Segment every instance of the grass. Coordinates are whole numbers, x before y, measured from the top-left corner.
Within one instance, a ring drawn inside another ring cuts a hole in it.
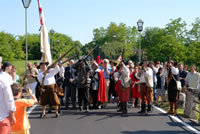
[[[162,105],[161,106],[161,101],[159,101],[158,104],[158,106],[166,111],[170,110],[169,109],[169,102],[167,101]],[[177,111],[177,115],[187,118],[184,114],[184,108],[180,107],[178,107]],[[198,120],[200,118],[200,114],[196,112],[196,119]],[[198,110],[200,110],[200,106],[198,103],[196,106],[197,111]]]
[[[158,106],[166,111],[170,110],[169,109],[169,102],[167,101],[163,103],[165,104],[161,105],[161,101],[159,101],[158,104]],[[178,107],[177,112],[178,115],[184,116],[184,108],[180,107]]]
[[[23,78],[25,71],[25,60],[19,60],[17,61],[11,61],[11,62],[15,67],[16,65],[17,72],[17,76],[18,74],[21,79],[22,81],[23,79]],[[34,63],[35,62],[39,62],[39,60],[30,60],[32,61],[28,61]]]

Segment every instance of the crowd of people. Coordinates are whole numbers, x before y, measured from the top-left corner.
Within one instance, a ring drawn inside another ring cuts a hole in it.
[[[54,107],[56,112],[55,116],[59,117],[61,114],[60,106],[64,105],[66,109],[72,108],[76,110],[89,112],[92,109],[98,109],[107,108],[109,103],[116,103],[117,111],[123,114],[128,114],[128,108],[137,108],[141,110],[137,113],[146,115],[150,112],[152,112],[152,105],[162,105],[168,100],[170,108],[168,114],[177,115],[177,104],[180,95],[183,95],[183,107],[185,107],[185,101],[191,92],[198,92],[200,80],[200,75],[195,65],[191,65],[190,69],[185,65],[177,63],[171,60],[168,62],[159,62],[145,61],[134,64],[131,60],[127,62],[123,60],[119,61],[110,61],[107,59],[101,60],[99,56],[95,59],[91,58],[89,62],[84,59],[80,59],[75,62],[75,61],[71,59],[66,67],[64,67],[62,61],[60,61],[51,65],[46,61],[42,61],[38,64],[29,62],[27,66],[26,72],[25,70],[22,87],[20,84],[22,80],[19,77],[16,72],[16,67],[9,62],[4,62],[4,64],[0,66],[0,102],[1,106],[0,113],[0,134],[7,134],[11,131],[14,133],[24,133],[28,134],[30,127],[25,107],[30,107],[38,103],[42,106],[42,111],[40,116],[43,120],[46,116],[46,107],[49,106],[49,112],[51,112]],[[26,92],[32,99],[27,99],[22,96]],[[181,84],[181,89],[179,88],[177,83],[179,80]]]

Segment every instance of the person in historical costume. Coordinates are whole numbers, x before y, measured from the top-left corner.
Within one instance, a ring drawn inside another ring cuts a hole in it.
[[[135,107],[135,100],[138,99],[138,102],[140,108],[141,106],[141,94],[139,88],[139,82],[140,80],[137,76],[137,72],[138,74],[139,70],[138,66],[135,66],[134,71],[131,76],[131,87],[132,93],[131,91],[132,95],[132,107]]]
[[[114,75],[116,68],[117,63],[113,61],[111,61],[111,65],[112,73],[110,75],[110,82],[108,96],[108,102],[111,102],[116,103],[117,101],[117,94],[115,90],[115,86],[116,82],[115,83]]]
[[[103,67],[101,67],[99,68],[103,71],[104,75],[106,84],[106,92],[107,98],[109,98],[108,95],[110,83],[110,76],[112,72],[111,65],[110,67],[109,60],[108,59],[104,59],[103,63]],[[107,103],[105,103],[104,102],[103,107],[107,107]]]
[[[99,67],[97,63],[95,62],[93,62],[92,66],[91,66],[93,70],[91,76],[91,84],[90,89],[93,102],[93,107],[91,108],[95,109],[100,108],[100,105],[105,102],[107,102],[106,89],[105,79],[104,76],[103,71],[98,68]]]
[[[64,89],[64,77],[65,69],[62,64],[62,63],[61,59],[58,63],[59,68],[60,66],[60,70],[55,76],[55,78],[57,86],[55,87],[60,88]],[[61,105],[65,105],[64,104],[63,100],[64,96],[59,96],[59,95],[58,93],[59,100],[60,98]]]
[[[121,61],[119,67],[120,65],[120,68],[117,74],[117,75],[114,76],[118,77],[118,81],[115,88],[118,93],[119,98],[120,102],[120,110],[119,108],[118,112],[123,112],[121,113],[126,114],[128,111],[127,102],[129,101],[130,89],[130,76],[129,78],[130,72],[128,68],[125,64],[124,61]]]
[[[80,111],[84,110],[83,109],[87,111],[88,113],[89,109],[89,86],[90,82],[89,75],[90,68],[88,64],[85,60],[80,60],[71,67],[75,68],[77,71],[77,82],[78,94],[79,110]],[[83,102],[84,104],[84,105],[82,104]]]
[[[144,62],[140,64],[142,66],[140,72],[138,73],[138,77],[140,77],[140,81],[141,95],[141,111],[137,113],[143,113],[147,114],[147,112],[151,112],[152,110],[153,94],[153,72],[151,68],[147,66],[149,65],[148,64],[147,61]]]
[[[42,106],[42,111],[41,118],[45,118],[46,114],[46,105],[49,105],[50,107],[55,106],[56,113],[56,117],[59,117],[58,109],[59,109],[60,102],[57,95],[55,90],[55,86],[56,82],[54,76],[58,73],[60,69],[58,65],[54,64],[52,65],[50,69],[47,69],[48,62],[41,62],[40,65],[41,72],[39,73],[37,77],[39,82],[40,82],[41,86],[40,90],[41,92],[40,99],[40,103]]]
[[[168,99],[170,107],[169,112],[168,110],[168,114],[171,114],[176,115],[177,113],[177,101],[179,97],[179,91],[177,90],[176,81],[178,80],[178,76],[179,72],[178,68],[176,68],[176,63],[175,65],[173,61],[172,60],[169,64],[168,82]]]

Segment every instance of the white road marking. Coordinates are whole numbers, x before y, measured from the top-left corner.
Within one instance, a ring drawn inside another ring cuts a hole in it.
[[[186,127],[190,130],[197,134],[200,134],[200,131],[199,131],[193,127],[186,123],[181,120],[175,116],[171,115],[167,115],[176,121],[180,123]],[[158,107],[153,105],[154,108],[163,113],[168,113],[162,109]]]
[[[27,113],[29,117],[30,113],[39,105],[35,105],[31,107],[27,112]]]

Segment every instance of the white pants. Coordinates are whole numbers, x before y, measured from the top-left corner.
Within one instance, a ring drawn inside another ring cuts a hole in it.
[[[35,95],[36,92],[35,91],[37,84],[37,82],[32,82],[34,83],[27,84],[27,86],[26,87],[31,89],[32,90],[32,94]]]

